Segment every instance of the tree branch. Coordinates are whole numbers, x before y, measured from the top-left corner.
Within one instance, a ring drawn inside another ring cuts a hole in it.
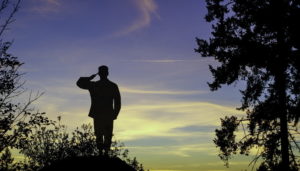
[[[5,21],[3,25],[1,27],[0,32],[0,36],[2,35],[5,30],[6,30],[8,25],[12,23],[14,20],[13,18],[16,12],[18,11],[21,0],[17,0],[16,4],[13,5],[13,9],[9,16],[8,17]],[[4,8],[7,8],[7,2],[5,6],[0,6],[2,7],[0,9],[1,11],[4,10]],[[3,3],[1,4],[3,5]]]

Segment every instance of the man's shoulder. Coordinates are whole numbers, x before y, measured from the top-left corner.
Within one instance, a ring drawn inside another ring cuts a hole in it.
[[[103,80],[99,80],[95,82],[92,83],[102,85],[100,84],[104,85],[102,84],[107,85],[108,85],[112,87],[117,87],[119,86],[115,83],[109,80],[101,81]]]
[[[118,85],[115,83],[109,80],[109,81],[111,85],[111,87],[116,88],[114,89],[118,88]]]

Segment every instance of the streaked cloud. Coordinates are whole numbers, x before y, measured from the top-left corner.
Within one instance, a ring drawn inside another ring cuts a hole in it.
[[[186,126],[175,128],[171,131],[180,132],[214,132],[214,131],[216,128],[216,126],[208,125],[188,125],[190,126]]]
[[[61,2],[60,1],[62,0],[32,0],[33,6],[32,4],[31,11],[41,13],[43,14],[51,12],[57,12],[60,6],[61,6]]]
[[[164,90],[156,89],[137,88],[129,86],[120,87],[124,99],[125,98],[138,98],[141,95],[147,95],[146,98],[140,99],[123,105],[121,111],[120,115],[116,123],[116,137],[122,141],[139,139],[152,136],[169,137],[186,137],[195,135],[204,136],[213,133],[214,126],[219,126],[219,118],[225,115],[240,114],[243,112],[237,110],[232,106],[226,106],[203,101],[188,101],[181,99],[173,98],[177,95],[186,95],[190,96],[196,94],[207,93],[203,91]],[[45,95],[37,101],[38,106],[40,106],[40,110],[46,112],[51,116],[61,115],[66,120],[66,124],[72,128],[86,122],[91,122],[91,119],[87,115],[90,103],[88,92],[81,90],[74,85],[75,83],[69,83],[64,81],[60,82],[55,82],[49,81],[48,86],[44,87]],[[40,83],[31,83],[32,86],[37,87]],[[138,97],[131,97],[130,94],[136,94]],[[173,95],[171,96],[164,96],[163,100],[159,99],[164,95]],[[70,98],[75,100],[69,100]]]
[[[139,15],[135,21],[128,26],[119,31],[118,31],[113,35],[116,36],[123,36],[146,27],[150,25],[152,20],[153,16],[159,17],[157,10],[158,9],[157,5],[154,0],[133,0],[136,6],[138,11],[139,11]]]
[[[144,153],[160,155],[169,155],[181,157],[191,157],[191,153],[199,153],[197,152],[205,153],[209,155],[217,155],[218,150],[212,145],[211,144],[203,143],[199,143],[197,144],[193,144],[175,145],[171,145],[151,146],[129,146],[125,147],[128,148],[130,150],[140,150],[144,152]]]
[[[217,62],[212,58],[200,58],[198,59],[142,59],[130,60],[133,62],[150,63],[169,63],[186,62],[200,62],[204,63],[204,62],[209,64],[213,63],[214,64]]]
[[[209,93],[206,91],[196,90],[192,91],[188,91],[174,90],[150,90],[136,89],[125,87],[120,87],[120,89],[123,93],[127,93],[142,94],[150,94],[167,95],[189,95],[198,94]]]
[[[139,62],[154,63],[167,63],[182,62],[186,60],[171,59],[166,59],[154,60],[148,59],[150,60],[132,60],[135,62]]]
[[[191,136],[196,134],[202,136],[207,136],[207,129],[201,130],[204,132],[183,131],[179,132],[174,131],[174,129],[196,125],[209,125],[213,126],[214,125],[219,126],[219,118],[224,116],[226,113],[226,115],[242,113],[243,112],[238,111],[233,107],[219,105],[206,102],[172,101],[168,102],[161,102],[145,104],[128,105],[123,107],[119,118],[116,122],[117,127],[116,134],[117,137],[123,140],[129,140],[138,139],[151,136],[174,137],[179,136],[186,137]],[[128,125],[130,125],[130,129],[128,129]],[[210,135],[214,132],[209,132]]]

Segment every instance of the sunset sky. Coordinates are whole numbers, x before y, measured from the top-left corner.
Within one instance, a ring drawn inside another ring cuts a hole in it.
[[[249,169],[248,164],[252,159],[238,156],[233,159],[229,168],[224,167],[223,162],[217,157],[218,151],[213,142],[214,131],[220,124],[220,118],[225,116],[234,114],[241,115],[242,111],[236,111],[235,108],[240,106],[240,95],[238,89],[244,85],[226,86],[215,92],[210,92],[207,82],[213,80],[207,65],[219,65],[211,58],[203,58],[193,50],[197,47],[195,37],[209,39],[211,28],[210,24],[205,22],[206,6],[204,0],[24,0],[14,22],[5,35],[5,40],[14,40],[13,47],[9,50],[26,64],[20,69],[27,74],[23,77],[29,90],[46,93],[36,103],[38,110],[46,112],[49,117],[54,119],[58,116],[62,116],[62,120],[71,130],[85,123],[89,123],[93,120],[87,116],[90,104],[90,100],[88,92],[77,87],[75,83],[80,76],[89,76],[97,72],[98,65],[107,65],[110,69],[109,79],[119,85],[122,98],[122,107],[119,117],[115,122],[115,138],[125,143],[132,157],[136,156],[146,169],[153,171],[223,171]]]

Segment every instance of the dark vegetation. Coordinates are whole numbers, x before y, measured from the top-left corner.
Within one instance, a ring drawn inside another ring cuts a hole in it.
[[[64,171],[68,170],[77,171],[86,171],[84,170],[91,171],[89,170],[105,171],[109,170],[114,171],[119,171],[117,170],[126,171],[136,171],[136,170],[125,162],[117,158],[97,157],[92,157],[83,157],[69,158],[55,162],[50,166],[44,167],[46,168],[41,169],[41,171]]]
[[[300,150],[298,125],[300,116],[300,30],[299,22],[300,14],[300,1],[294,0],[206,0],[208,12],[205,18],[207,21],[212,23],[212,36],[209,40],[197,39],[198,47],[196,51],[200,53],[203,57],[212,57],[221,64],[215,68],[210,65],[210,70],[214,78],[213,82],[209,83],[211,90],[216,91],[224,85],[229,85],[241,81],[246,83],[245,89],[240,91],[242,95],[242,105],[238,109],[246,112],[246,117],[229,116],[221,119],[221,128],[216,130],[216,137],[213,141],[220,150],[219,156],[225,163],[228,167],[228,160],[235,154],[249,155],[251,149],[256,149],[257,153],[250,164],[254,164],[260,159],[258,171],[271,170],[286,171],[299,169],[299,150]],[[244,136],[238,139],[236,135],[236,131],[243,129]]]
[[[2,165],[2,169],[12,171],[24,170],[33,171],[42,169],[45,170],[53,169],[53,167],[64,168],[68,167],[69,168],[79,169],[85,167],[86,169],[92,166],[99,166],[95,168],[101,169],[105,166],[111,170],[116,167],[130,168],[136,171],[144,171],[143,167],[135,158],[131,159],[128,154],[129,150],[125,149],[124,144],[116,141],[112,143],[112,149],[108,156],[100,156],[96,144],[96,139],[91,124],[84,124],[71,133],[67,133],[66,126],[61,124],[60,123],[60,116],[57,121],[49,121],[52,123],[46,127],[42,126],[43,127],[38,126],[32,129],[27,136],[26,140],[19,149],[20,153],[24,155],[25,159],[19,162],[14,162],[8,147],[1,157],[1,162],[5,165]],[[85,166],[85,164],[91,164],[91,166]]]
[[[91,125],[85,124],[70,133],[67,132],[65,125],[61,124],[61,116],[57,121],[49,120],[45,113],[36,112],[30,105],[40,97],[43,93],[29,93],[24,87],[25,82],[21,80],[22,74],[18,70],[23,64],[18,58],[8,52],[13,42],[3,40],[3,34],[8,27],[14,20],[14,16],[19,8],[21,0],[1,0],[0,3],[0,171],[25,171],[48,170],[59,170],[58,168],[69,170],[77,170],[87,165],[85,169],[93,167],[101,170],[113,170],[144,171],[143,167],[135,158],[131,159],[128,155],[128,150],[124,148],[123,144],[119,142],[113,142],[111,151],[107,157],[99,157],[99,153],[96,146],[96,140]],[[10,150],[17,150],[25,159],[16,161]],[[28,100],[24,102],[23,97],[28,93]]]

